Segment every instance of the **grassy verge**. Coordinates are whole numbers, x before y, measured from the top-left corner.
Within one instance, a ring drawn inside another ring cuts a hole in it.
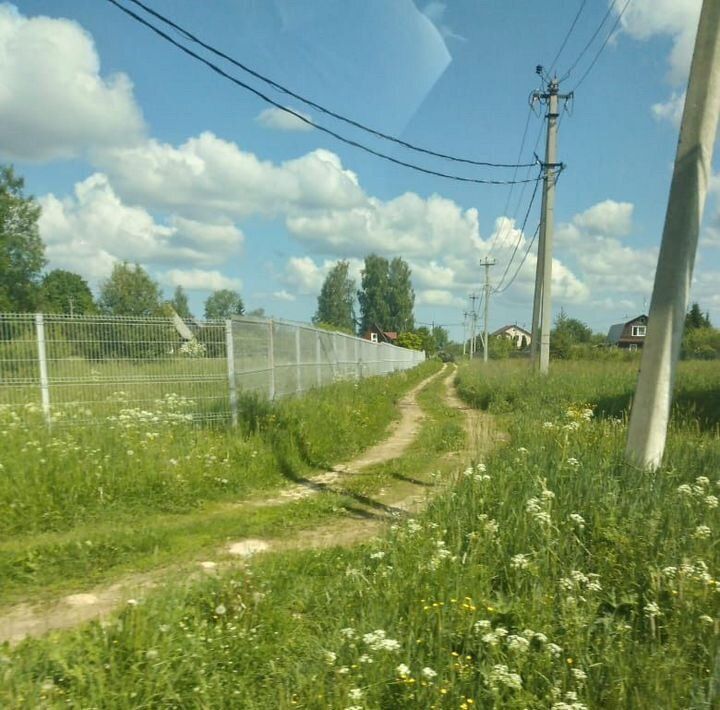
[[[55,434],[9,426],[4,433],[3,475],[0,479],[0,506],[8,512],[0,522],[0,600],[6,602],[40,590],[52,594],[81,580],[92,583],[129,565],[152,566],[164,563],[218,540],[282,527],[289,514],[301,525],[315,509],[321,519],[325,504],[290,510],[239,510],[237,500],[281,488],[313,471],[350,457],[382,437],[389,423],[399,415],[396,402],[408,389],[439,368],[439,363],[428,363],[410,372],[353,383],[343,383],[271,406],[253,400],[245,403],[243,420],[238,430],[193,429],[166,416],[159,422],[132,422],[109,430],[65,430]]]
[[[494,450],[483,466],[466,470],[453,489],[434,501],[422,517],[396,524],[386,538],[357,549],[266,555],[247,568],[129,605],[115,621],[25,644],[6,656],[0,700],[11,707],[77,707],[410,708],[582,709],[587,708],[713,708],[719,705],[720,572],[718,482],[720,442],[714,433],[685,417],[673,424],[665,466],[654,475],[640,473],[623,464],[624,424],[616,418],[594,416],[592,408],[611,386],[602,368],[579,370],[556,368],[569,380],[557,403],[540,384],[526,391],[526,405],[503,420],[513,444]],[[516,387],[514,377],[492,372],[496,397],[507,400]],[[717,385],[717,373],[707,370],[699,381],[702,398]],[[459,374],[462,388],[479,388],[479,370]]]

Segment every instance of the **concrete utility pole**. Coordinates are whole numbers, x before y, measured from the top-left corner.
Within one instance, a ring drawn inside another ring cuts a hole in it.
[[[549,81],[546,91],[533,93],[532,99],[548,104],[545,160],[542,165],[543,169],[543,185],[541,221],[538,246],[531,341],[531,358],[533,367],[539,367],[540,374],[547,374],[549,369],[549,349],[552,312],[551,293],[552,265],[552,248],[554,220],[555,187],[558,175],[563,165],[557,162],[557,131],[559,112],[559,99],[568,100],[573,94],[559,94],[559,80],[555,78]],[[538,73],[542,73],[542,67],[538,67]]]
[[[470,356],[471,361],[473,359],[476,351],[476,334],[478,313],[475,304],[478,299],[478,295],[474,292],[470,294],[471,308],[470,316],[471,320]]]
[[[488,325],[489,307],[490,289],[489,268],[496,263],[494,258],[487,257],[482,262],[481,260],[480,265],[485,267],[484,300],[484,310],[483,359],[484,363],[488,363]]]
[[[630,417],[626,455],[628,461],[644,469],[655,470],[662,461],[672,400],[674,377],[679,354],[691,284],[698,238],[711,170],[711,163],[720,112],[720,0],[704,0],[694,50],[661,245],[650,308],[647,333],[641,361],[641,368]]]
[[[463,326],[463,359],[466,354],[467,335],[468,327],[467,329],[468,323],[468,318],[469,314],[466,310],[463,315],[464,315]]]

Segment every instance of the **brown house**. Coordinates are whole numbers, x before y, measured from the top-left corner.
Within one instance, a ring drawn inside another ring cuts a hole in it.
[[[615,324],[610,327],[607,338],[608,344],[620,348],[631,350],[642,349],[646,336],[648,319],[647,315],[641,315],[624,323]]]
[[[384,331],[377,326],[377,324],[373,324],[373,326],[364,333],[363,338],[372,342],[380,343],[384,342],[394,344],[397,340],[398,335],[397,332],[389,331]]]

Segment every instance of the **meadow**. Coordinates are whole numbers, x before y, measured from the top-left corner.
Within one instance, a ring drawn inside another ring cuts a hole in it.
[[[486,411],[508,440],[457,469],[454,483],[415,518],[397,520],[384,535],[350,550],[297,551],[259,556],[245,566],[193,584],[167,589],[130,604],[111,620],[24,643],[0,656],[0,704],[10,707],[185,708],[477,708],[579,710],[586,708],[714,708],[720,706],[720,555],[717,544],[720,521],[720,440],[718,436],[719,367],[711,362],[682,364],[678,379],[678,397],[663,467],[651,475],[624,463],[625,415],[637,370],[633,363],[555,363],[547,381],[530,377],[519,362],[460,367],[457,376],[458,391],[470,404]],[[438,436],[444,417],[427,421],[420,435],[439,453],[460,445],[457,429]],[[427,456],[414,462],[420,467],[432,461]]]

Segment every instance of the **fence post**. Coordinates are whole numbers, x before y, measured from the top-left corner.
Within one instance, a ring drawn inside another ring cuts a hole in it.
[[[275,400],[275,374],[274,351],[274,345],[273,320],[269,320],[268,325],[269,338],[268,341],[268,357],[269,379],[269,393],[268,393],[270,401]]]
[[[302,385],[301,349],[301,329],[299,325],[295,325],[295,348],[296,370],[296,394],[300,394],[303,390]]]
[[[48,371],[47,364],[45,336],[44,317],[42,313],[35,313],[36,336],[38,351],[39,377],[43,416],[48,427],[51,425],[51,412]]]
[[[360,350],[360,340],[356,338],[355,341],[355,357],[357,372],[356,376],[358,380],[362,379],[362,366]]]
[[[316,370],[317,386],[320,387],[322,386],[322,355],[321,338],[321,334],[319,330],[315,330],[316,340]]]
[[[232,425],[237,427],[238,421],[238,410],[237,387],[235,372],[234,345],[233,337],[232,320],[228,319],[225,321],[226,343],[226,352],[227,370],[229,393],[229,400]]]

